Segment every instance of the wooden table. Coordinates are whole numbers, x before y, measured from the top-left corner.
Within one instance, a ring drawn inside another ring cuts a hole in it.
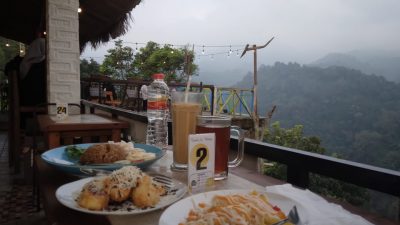
[[[61,139],[63,139],[65,145],[72,144],[74,137],[82,137],[82,143],[90,143],[93,137],[95,136],[99,137],[98,142],[105,142],[109,140],[117,142],[121,141],[121,130],[129,127],[129,123],[109,118],[107,118],[94,114],[84,114],[70,115],[64,120],[60,120],[54,115],[43,114],[37,117],[40,129],[44,133],[48,149],[52,149],[61,145]]]

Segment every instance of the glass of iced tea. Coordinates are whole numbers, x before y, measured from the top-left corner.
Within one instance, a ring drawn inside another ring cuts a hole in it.
[[[198,115],[197,120],[196,133],[215,133],[216,142],[215,151],[215,175],[214,179],[219,180],[226,179],[228,175],[228,167],[235,167],[239,166],[243,159],[244,153],[244,133],[239,127],[235,126],[231,126],[231,118],[223,116],[214,116]],[[229,162],[230,138],[231,132],[237,134],[239,138],[238,150],[237,155],[235,159]]]
[[[196,130],[196,118],[201,112],[201,102],[203,94],[201,93],[188,92],[187,98],[185,98],[185,92],[180,92],[176,91],[171,93],[172,97],[172,105],[171,109],[172,113],[173,147],[173,163],[171,166],[172,169],[177,170],[186,170],[188,165],[188,138],[189,134],[195,134]]]

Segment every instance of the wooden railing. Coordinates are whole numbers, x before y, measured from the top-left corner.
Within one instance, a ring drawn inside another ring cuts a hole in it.
[[[358,186],[367,188],[395,196],[400,198],[400,172],[364,164],[309,152],[266,143],[250,139],[246,139],[245,144],[245,153],[287,165],[287,182],[300,187],[307,188],[309,184],[309,173],[315,173],[354,184]],[[231,138],[231,149],[237,148],[237,139]]]

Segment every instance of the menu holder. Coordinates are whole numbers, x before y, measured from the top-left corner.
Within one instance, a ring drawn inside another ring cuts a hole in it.
[[[215,149],[215,133],[206,133],[204,134],[193,134],[189,135],[188,170],[188,181],[189,191],[192,193],[202,192],[210,190],[214,185]]]

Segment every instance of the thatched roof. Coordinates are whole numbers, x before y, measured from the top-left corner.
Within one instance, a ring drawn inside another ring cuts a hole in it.
[[[94,47],[102,43],[113,39],[126,33],[129,27],[129,21],[131,18],[131,12],[134,7],[139,4],[141,0],[80,0],[80,6],[83,12],[79,14],[80,43],[81,51],[88,42]],[[36,34],[39,29],[45,30],[45,0],[0,0],[0,36],[28,44],[36,38]]]

